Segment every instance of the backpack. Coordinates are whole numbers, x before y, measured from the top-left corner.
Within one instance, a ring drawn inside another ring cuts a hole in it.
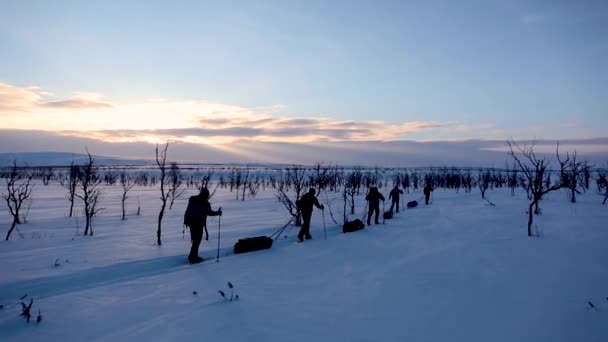
[[[304,197],[305,195],[300,198],[301,199],[296,200],[296,208],[300,211],[305,211],[306,209],[306,201]]]
[[[198,196],[192,196],[189,198],[188,205],[186,211],[184,215],[184,219],[183,224],[190,227],[201,223],[203,218],[203,213],[201,204]]]

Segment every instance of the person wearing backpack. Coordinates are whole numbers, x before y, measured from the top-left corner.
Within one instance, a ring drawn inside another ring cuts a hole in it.
[[[322,210],[324,210],[324,206],[320,204],[318,200],[315,196],[316,190],[313,188],[311,188],[308,193],[302,196],[296,203],[297,206],[301,213],[303,222],[302,226],[298,234],[298,239],[301,243],[305,237],[307,240],[312,238],[310,234],[310,223],[313,210],[313,205]]]
[[[396,212],[399,213],[399,204],[400,194],[403,194],[403,191],[398,188],[398,185],[396,185],[393,190],[389,193],[389,199],[392,199],[390,210],[392,212],[394,207],[396,206]]]
[[[371,218],[373,213],[375,212],[375,224],[379,224],[379,216],[380,208],[379,210],[380,201],[385,201],[384,196],[379,192],[377,187],[371,187],[365,199],[367,200],[369,205],[367,222],[368,226],[371,224]]]
[[[425,198],[425,204],[428,205],[429,203],[430,196],[433,189],[431,185],[427,183],[423,189],[423,191]]]
[[[213,211],[209,202],[209,192],[207,188],[202,188],[199,195],[191,196],[189,199],[188,206],[184,218],[184,224],[190,228],[192,244],[188,258],[188,261],[192,264],[201,263],[204,259],[198,255],[199,247],[202,241],[203,231],[206,227],[207,216],[222,216],[222,211],[220,207],[218,211]]]

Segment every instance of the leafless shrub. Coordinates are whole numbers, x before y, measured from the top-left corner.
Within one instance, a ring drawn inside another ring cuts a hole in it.
[[[33,175],[25,169],[17,167],[16,161],[14,161],[11,169],[5,174],[6,188],[6,192],[2,192],[2,197],[6,202],[13,220],[11,227],[8,231],[6,236],[6,240],[9,240],[12,232],[15,228],[17,224],[22,224],[20,213],[21,208],[25,201],[29,199],[31,195],[33,186],[31,182],[33,177]]]

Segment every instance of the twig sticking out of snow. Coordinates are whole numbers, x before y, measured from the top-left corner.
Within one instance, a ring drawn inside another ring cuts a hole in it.
[[[28,324],[30,322],[31,316],[31,308],[33,304],[33,298],[32,298],[29,305],[24,304],[26,303],[21,302],[22,307],[22,311],[21,316],[25,318]]]
[[[234,294],[234,285],[230,282],[228,282],[227,285],[230,290],[230,297],[228,298],[225,292],[221,290],[218,290],[219,294],[225,299],[229,301],[234,301],[239,299],[239,298],[238,294]]]

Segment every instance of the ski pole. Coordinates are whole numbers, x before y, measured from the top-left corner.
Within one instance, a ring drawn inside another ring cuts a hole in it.
[[[324,234],[324,240],[327,240],[326,226],[325,219],[324,209],[322,209],[323,222]]]
[[[219,215],[218,222],[218,238],[217,253],[216,262],[219,262],[219,252],[220,246],[221,228],[221,215]],[[220,206],[219,211],[221,211],[221,207]]]

